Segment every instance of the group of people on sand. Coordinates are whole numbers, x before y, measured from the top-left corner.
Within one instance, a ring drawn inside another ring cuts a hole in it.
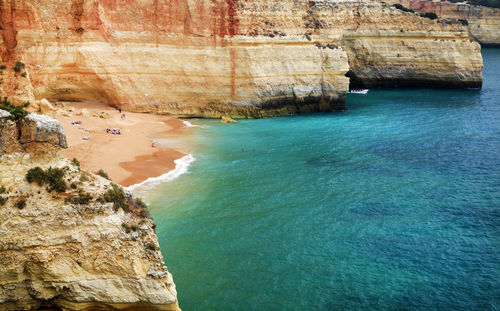
[[[114,135],[121,135],[121,131],[120,129],[112,128],[114,129],[107,128],[106,131],[106,133],[110,133]],[[125,114],[123,113],[122,112],[121,108],[119,108],[119,111],[121,115],[121,118],[122,120],[125,119]]]
[[[108,128],[106,129],[106,133],[110,133],[114,135],[120,135],[121,133],[120,129],[113,128],[112,130]]]
[[[82,121],[76,121],[71,123],[73,125],[81,125],[82,123]]]

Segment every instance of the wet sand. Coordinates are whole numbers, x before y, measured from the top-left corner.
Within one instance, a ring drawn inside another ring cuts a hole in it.
[[[71,107],[74,111],[70,112],[71,116],[57,116],[58,120],[62,122],[66,132],[69,148],[64,151],[64,155],[70,159],[77,158],[80,162],[82,168],[93,172],[103,169],[113,181],[125,186],[129,186],[143,181],[151,177],[157,177],[175,168],[174,160],[182,157],[188,153],[183,150],[179,150],[173,146],[167,146],[157,143],[155,139],[179,135],[184,125],[180,119],[170,117],[148,114],[125,112],[125,118],[121,119],[121,114],[118,110],[100,103],[90,102],[83,103],[65,103],[66,107]],[[107,128],[111,129],[115,128],[121,131],[120,136],[105,132]],[[101,118],[93,115],[100,112],[108,113],[110,118]],[[82,125],[71,125],[76,121],[81,121]]]

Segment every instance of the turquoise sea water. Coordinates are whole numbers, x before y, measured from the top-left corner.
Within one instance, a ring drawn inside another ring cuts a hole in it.
[[[185,175],[158,188],[151,198],[151,207],[164,256],[178,289],[181,308],[188,310],[498,310],[500,306],[500,49],[484,49],[484,86],[482,90],[396,90],[374,89],[366,95],[348,95],[348,112],[319,114],[260,120],[244,120],[233,126],[207,120],[200,121],[207,129],[196,129],[197,143],[193,151],[196,160]]]

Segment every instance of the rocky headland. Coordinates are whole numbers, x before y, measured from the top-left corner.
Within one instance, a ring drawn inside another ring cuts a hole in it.
[[[159,247],[154,224],[143,202],[134,198],[120,187],[101,177],[80,169],[78,161],[70,161],[62,157],[62,149],[67,147],[64,130],[60,123],[48,116],[32,114],[16,121],[10,113],[0,109],[0,310],[178,310],[177,296],[172,277],[165,266]]]
[[[393,4],[398,3],[417,12],[431,12],[437,14],[439,18],[458,20],[468,26],[471,36],[478,41],[484,46],[500,46],[500,9],[476,5],[472,5],[465,3],[454,3],[446,1],[416,0],[392,0],[384,1],[380,0],[378,1]]]
[[[65,101],[99,101],[131,111],[167,114],[190,117],[219,117],[225,115],[236,117],[262,117],[292,114],[303,112],[340,110],[345,108],[345,96],[350,87],[397,86],[480,87],[482,62],[479,44],[470,36],[468,27],[459,22],[432,20],[398,10],[375,1],[285,0],[281,1],[191,0],[160,1],[156,0],[74,0],[70,1],[18,0],[0,0],[1,36],[0,52],[7,69],[3,70],[1,91],[12,100],[30,100],[34,104],[43,97],[52,102]],[[11,69],[18,61],[26,65],[17,73]]]

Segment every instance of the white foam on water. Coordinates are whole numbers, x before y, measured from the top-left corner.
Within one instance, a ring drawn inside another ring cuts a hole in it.
[[[132,192],[136,195],[140,196],[147,193],[160,184],[164,182],[171,181],[188,172],[188,168],[192,162],[196,160],[191,153],[185,156],[174,161],[176,165],[174,169],[160,176],[156,177],[152,177],[138,184],[130,185],[132,186],[127,187],[127,190]]]
[[[196,127],[201,127],[198,125],[196,125],[192,123],[191,122],[186,120],[182,120],[182,124],[183,123],[185,127],[189,128]]]

